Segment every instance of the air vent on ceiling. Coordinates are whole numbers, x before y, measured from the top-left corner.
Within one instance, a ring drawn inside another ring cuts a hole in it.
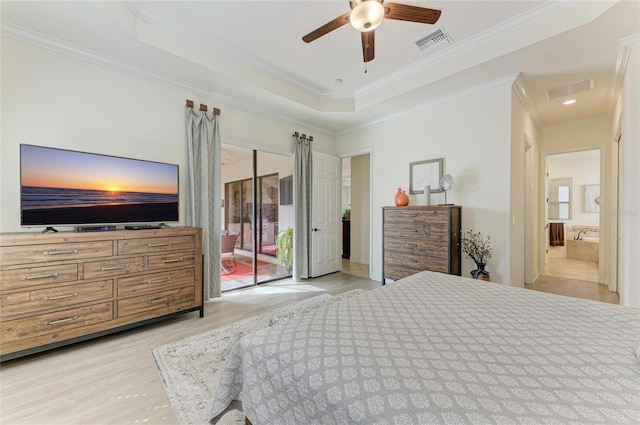
[[[426,52],[426,51],[430,52],[447,45],[452,43],[452,40],[444,28],[441,28],[415,42],[417,46],[421,51]]]
[[[590,78],[576,82],[566,85],[560,86],[547,90],[546,94],[548,99],[550,100],[581,92],[586,91],[593,89],[594,85],[594,79]]]

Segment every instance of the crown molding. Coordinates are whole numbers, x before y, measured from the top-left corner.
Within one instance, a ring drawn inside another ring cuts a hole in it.
[[[237,50],[229,48],[226,44],[218,42],[212,39],[202,37],[198,34],[180,25],[144,6],[139,7],[138,3],[127,0],[121,1],[131,12],[135,17],[151,25],[171,33],[196,44],[214,53],[225,57],[279,82],[293,87],[308,95],[318,98],[323,97],[333,99],[353,99],[353,92],[338,92],[336,97],[327,96],[327,92],[314,85],[307,83],[296,76],[269,65],[264,61],[256,60],[254,56],[243,54]]]
[[[545,19],[574,6],[573,2],[566,2],[547,2],[533,9],[490,28],[484,30],[470,38],[452,44],[445,49],[439,50],[421,60],[408,65],[389,75],[355,92],[355,97],[357,98],[412,76],[419,73],[423,73],[429,68],[458,56],[463,55],[501,37],[506,36],[527,26]]]
[[[157,72],[149,69],[136,66],[124,61],[54,38],[20,27],[4,21],[0,21],[1,25],[0,31],[2,35],[43,49],[48,50],[131,75],[150,81],[159,82],[179,89],[191,91],[202,96],[206,95],[208,91],[206,88],[178,79],[166,74]]]
[[[383,117],[374,119],[344,130],[336,132],[336,136],[342,136],[355,131],[360,130],[390,121],[427,109],[431,108],[462,98],[468,97],[485,92],[494,88],[499,87],[510,86],[514,84],[519,74],[512,74],[490,81],[486,82],[464,90],[426,102],[417,105],[399,112],[387,115]]]
[[[121,1],[135,17],[161,29],[172,33],[201,46],[214,53],[236,62],[320,100],[353,100],[417,74],[424,73],[428,68],[475,49],[490,42],[519,30],[526,26],[538,22],[575,6],[577,2],[569,1],[550,1],[477,34],[472,38],[456,43],[421,60],[405,67],[373,83],[355,91],[335,91],[322,89],[301,79],[294,75],[287,73],[251,56],[230,48],[226,45],[203,37],[177,24],[139,3],[129,0]]]
[[[526,89],[521,73],[518,73],[513,85],[514,90],[519,99],[528,113],[530,117],[536,128],[542,128],[542,121],[538,110],[535,103],[529,95]]]
[[[191,93],[194,97],[197,96],[204,99],[214,99],[218,102],[245,112],[277,121],[296,127],[303,126],[332,137],[335,136],[335,132],[330,128],[313,125],[295,120],[283,115],[275,113],[267,108],[260,108],[248,102],[244,102],[207,88],[155,71],[142,67],[60,40],[0,20],[0,34],[24,43],[67,56],[152,82],[157,83]]]
[[[623,87],[625,73],[631,52],[634,49],[640,47],[640,33],[638,33],[619,40],[616,48],[615,61],[613,67],[613,77],[610,83],[610,88],[607,101],[606,110],[608,116],[613,117],[615,113],[616,104]]]

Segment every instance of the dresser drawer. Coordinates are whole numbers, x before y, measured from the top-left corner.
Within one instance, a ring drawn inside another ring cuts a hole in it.
[[[384,250],[384,277],[396,280],[424,270],[428,270],[437,272],[448,273],[449,265],[448,257],[438,257],[400,253],[392,251]]]
[[[103,281],[36,290],[12,293],[0,296],[0,314],[3,320],[10,315],[33,313],[54,309],[67,308],[72,305],[113,298],[113,280]]]
[[[440,208],[431,208],[411,209],[397,208],[399,209],[385,210],[384,215],[384,221],[392,221],[398,224],[407,224],[419,222],[420,223],[435,223],[439,225],[446,224],[449,219],[449,210]]]
[[[401,225],[400,227],[396,222],[384,222],[384,233],[386,238],[410,238],[414,239],[418,238],[422,239],[427,238],[434,241],[447,241],[449,233],[448,227],[440,224],[432,223],[425,223],[418,221],[417,221]]]
[[[83,273],[84,279],[88,279],[115,276],[126,274],[136,273],[144,271],[144,257],[130,257],[128,258],[120,258],[84,263],[83,268]]]
[[[112,302],[104,302],[98,304],[75,308],[54,312],[41,314],[37,316],[3,322],[0,325],[2,331],[3,343],[10,343],[49,334],[53,334],[64,331],[80,328],[107,321],[112,320],[113,316],[113,307]]]
[[[124,298],[134,296],[147,292],[156,292],[179,286],[189,285],[193,285],[195,281],[195,270],[191,268],[179,270],[168,272],[150,274],[132,277],[127,277],[118,279],[118,298]]]
[[[0,290],[26,289],[37,285],[56,284],[60,284],[78,280],[78,264],[65,264],[63,265],[55,265],[39,267],[30,267],[21,269],[7,270],[0,272]]]
[[[174,312],[186,309],[195,305],[195,287],[191,285],[136,297],[124,299],[118,301],[118,317],[132,316],[137,315],[140,320],[146,318]]]
[[[195,259],[194,252],[185,252],[181,253],[172,253],[161,255],[148,256],[148,271],[156,271],[174,269],[182,267],[195,266]]]
[[[443,240],[434,240],[430,238],[416,239],[391,237],[385,238],[385,251],[394,251],[399,253],[416,254],[426,256],[434,256],[446,258],[448,255],[448,243],[446,235]]]
[[[193,250],[195,246],[194,236],[172,236],[170,237],[162,237],[146,238],[122,240],[118,240],[118,255],[142,254],[181,250]]]
[[[98,241],[96,242],[86,242],[32,245],[0,247],[0,266],[49,262],[61,260],[71,260],[98,257],[104,257],[113,255],[113,241]]]

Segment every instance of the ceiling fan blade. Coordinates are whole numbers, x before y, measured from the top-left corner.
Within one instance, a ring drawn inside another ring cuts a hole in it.
[[[362,45],[363,55],[363,59],[365,63],[370,61],[374,59],[375,37],[375,30],[370,31],[361,33]]]
[[[438,20],[441,14],[440,10],[426,8],[402,4],[392,3],[384,3],[385,11],[384,18],[399,20],[430,24],[435,24]]]
[[[350,11],[320,27],[306,35],[302,37],[302,40],[308,43],[315,40],[320,37],[344,25],[349,22]]]

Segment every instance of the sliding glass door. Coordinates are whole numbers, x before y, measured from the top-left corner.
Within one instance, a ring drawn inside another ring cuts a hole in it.
[[[223,204],[222,255],[222,291],[227,291],[290,277],[292,265],[286,258],[278,258],[278,233],[293,226],[293,206],[290,200],[291,185],[287,183],[292,175],[292,159],[289,157],[223,145],[223,160],[222,175],[224,200]],[[236,240],[232,253],[224,252],[224,240]],[[287,249],[288,238],[279,241]],[[281,193],[280,187],[284,188],[284,198]]]
[[[226,220],[228,231],[239,233],[238,244],[240,249],[246,251],[253,251],[255,241],[257,253],[276,256],[276,241],[278,226],[278,201],[277,197],[278,179],[278,173],[273,175],[257,177],[257,225],[258,234],[254,236],[253,216],[254,212],[253,201],[253,179],[248,179],[226,183],[224,191],[228,204]]]

